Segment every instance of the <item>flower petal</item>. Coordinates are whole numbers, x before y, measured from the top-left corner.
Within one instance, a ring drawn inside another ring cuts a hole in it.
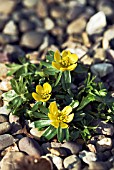
[[[71,54],[69,58],[70,59],[70,63],[73,64],[77,62],[78,60],[78,56],[75,54]]]
[[[57,116],[53,114],[49,113],[48,112],[48,116],[50,120],[55,121],[57,118]]]
[[[56,128],[60,127],[59,126],[59,121],[53,121],[49,123]]]
[[[66,123],[62,122],[60,122],[60,127],[64,129],[64,128],[68,128],[68,125]]]
[[[67,67],[61,67],[60,69],[61,71],[65,71],[68,70]]]
[[[50,114],[52,114],[57,115],[58,113],[58,109],[56,103],[57,102],[51,102],[49,106],[49,110]]]
[[[60,53],[57,49],[54,54],[54,60],[57,62],[59,62],[61,59]]]
[[[61,66],[59,63],[53,62],[52,61],[52,66],[57,69],[60,70]]]
[[[52,89],[51,85],[50,84],[46,82],[46,83],[43,84],[43,90],[47,93],[51,93]]]
[[[71,122],[73,120],[74,114],[73,112],[72,114],[68,115],[66,120],[64,121],[67,123]]]
[[[41,101],[41,96],[34,92],[33,91],[32,96],[36,101]]]
[[[62,59],[67,56],[71,54],[70,51],[68,51],[64,50],[63,52],[62,50]]]
[[[62,114],[67,115],[69,115],[72,111],[72,107],[71,106],[67,106],[62,110]]]
[[[75,69],[77,65],[77,63],[72,65],[71,65],[67,67],[67,70],[71,71]]]
[[[41,94],[41,92],[43,89],[41,85],[37,85],[36,88],[36,92],[39,94]]]

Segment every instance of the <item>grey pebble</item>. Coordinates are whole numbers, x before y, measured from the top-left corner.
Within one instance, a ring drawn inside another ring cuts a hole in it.
[[[8,116],[4,114],[0,114],[0,123],[7,122],[8,120]]]
[[[13,144],[14,140],[13,136],[8,134],[3,134],[5,135],[0,135],[0,150],[2,150],[7,147]]]
[[[31,156],[36,156],[40,157],[43,153],[43,152],[38,142],[33,139],[28,137],[25,137],[21,139],[18,144],[20,151],[22,151],[26,153]]]
[[[11,127],[11,124],[8,122],[2,122],[4,123],[0,123],[0,135],[10,131]]]

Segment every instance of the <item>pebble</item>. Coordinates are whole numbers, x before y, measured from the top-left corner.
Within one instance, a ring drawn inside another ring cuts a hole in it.
[[[62,158],[55,155],[49,154],[47,154],[46,157],[47,157],[52,161],[56,168],[56,169],[61,170],[63,170],[64,169],[63,164],[63,159]]]
[[[45,18],[44,23],[44,28],[48,31],[53,29],[54,27],[54,23],[52,19],[50,18]]]
[[[80,33],[85,29],[86,23],[85,19],[83,18],[79,18],[74,20],[68,25],[67,29],[67,33],[70,34],[76,34]],[[78,25],[78,26],[77,27],[77,25]]]
[[[114,39],[114,26],[111,27],[104,32],[103,38],[102,42],[103,46],[104,49],[108,49],[110,46],[110,41]]]
[[[57,148],[53,147],[55,148],[48,148],[48,150],[49,150],[51,154],[58,156],[64,157],[67,156],[67,153],[64,148]]]
[[[19,144],[19,148],[21,152],[22,151],[26,153],[31,156],[36,156],[40,157],[43,153],[43,152],[39,144],[38,145],[38,141],[37,143],[34,139],[27,137],[25,137],[20,140],[18,146]]]
[[[25,47],[27,47],[33,49],[37,48],[40,44],[41,46],[42,41],[43,43],[44,34],[39,32],[34,31],[30,31],[25,33],[24,33],[21,40],[21,45]]]
[[[105,122],[106,121],[99,120],[92,123],[96,126],[97,126],[96,131],[95,129],[96,133],[97,133],[101,135],[106,135],[113,136],[114,132],[114,128],[113,124]]]
[[[0,63],[0,79],[6,78],[8,69],[4,63]],[[4,57],[2,56],[0,55],[0,57]]]
[[[4,91],[8,91],[11,90],[12,86],[11,88],[11,84],[9,80],[5,79],[1,81],[0,84],[0,90]]]
[[[23,0],[23,4],[27,7],[30,8],[35,6],[36,5],[37,5],[38,0],[31,0],[33,1],[29,0]]]
[[[4,114],[0,114],[0,123],[8,122],[8,116]]]
[[[4,50],[5,52],[8,56],[10,62],[14,62],[15,61],[16,62],[17,61],[19,57],[25,57],[25,52],[21,49],[23,48],[19,48],[21,47],[17,45],[11,45],[9,44],[5,46]]]
[[[89,163],[89,167],[88,170],[109,170],[104,162],[95,162],[93,161]]]
[[[46,154],[50,153],[48,149],[49,148],[51,148],[51,143],[47,142],[48,143],[43,143],[41,146],[44,154]]]
[[[40,18],[44,18],[48,16],[48,12],[47,3],[46,5],[45,0],[41,0],[43,1],[38,1],[37,5],[37,9],[36,10],[37,14]]]
[[[95,153],[84,150],[80,152],[79,153],[79,159],[80,157],[83,161],[84,162],[88,164],[92,161],[93,163],[93,161],[97,161],[97,157]]]
[[[14,43],[18,41],[19,37],[16,35],[9,35],[1,33],[0,34],[0,44],[4,45],[10,43]]]
[[[66,151],[68,154],[78,154],[79,152],[82,148],[82,146],[74,142],[66,142],[62,144],[61,147],[63,147]]]
[[[13,20],[11,20],[7,22],[3,30],[3,33],[6,34],[13,35],[17,35],[18,34],[18,30],[16,25]]]
[[[28,31],[33,30],[36,28],[36,24],[33,22],[29,20],[25,19],[21,19],[19,22],[19,30],[23,33]]]
[[[108,150],[112,148],[112,142],[111,138],[105,137],[101,139],[96,142],[96,149],[98,152],[102,152],[106,150]]]
[[[74,155],[70,155],[70,156],[65,158],[63,163],[65,168],[72,170],[81,170],[81,160],[77,157],[79,156]]]
[[[103,77],[109,74],[110,72],[111,74],[114,70],[113,65],[109,63],[100,63],[92,65],[90,69],[91,69],[91,72],[95,75],[101,77]]]
[[[1,135],[10,131],[11,129],[11,124],[8,122],[2,122],[4,123],[0,123],[0,135]]]
[[[9,115],[10,111],[11,110],[6,107],[8,106],[3,105],[5,106],[0,107],[0,114],[2,114]]]
[[[3,134],[5,135],[0,135],[0,150],[2,150],[7,147],[13,144],[14,140],[13,136],[8,134]]]
[[[3,14],[7,15],[12,13],[13,10],[16,5],[16,1],[12,1],[6,0],[4,1],[0,0],[0,13]]]
[[[41,137],[44,132],[45,131],[38,131],[38,128],[33,128],[30,130],[30,134],[37,140],[40,140]]]
[[[105,61],[106,57],[106,53],[104,49],[102,48],[97,48],[95,51],[95,55],[93,56],[96,64],[97,63],[98,63],[102,61]]]
[[[92,16],[87,24],[86,29],[87,33],[90,35],[96,34],[101,32],[103,28],[107,25],[106,21],[106,17],[104,13],[101,11]]]

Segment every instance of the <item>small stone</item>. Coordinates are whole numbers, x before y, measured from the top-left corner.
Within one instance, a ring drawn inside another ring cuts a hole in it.
[[[22,151],[26,153],[31,156],[36,156],[40,157],[42,154],[43,153],[41,148],[39,144],[38,145],[38,141],[37,143],[34,139],[27,137],[22,138],[19,142],[19,147],[20,151]]]
[[[27,7],[29,8],[33,7],[37,4],[38,0],[31,0],[33,1],[29,0],[23,0],[23,4]]]
[[[44,132],[45,131],[38,131],[38,128],[32,128],[30,131],[30,133],[35,139],[40,140],[41,137]]]
[[[1,83],[0,81],[0,90],[4,91],[8,91],[11,90],[12,86],[11,88],[11,85],[10,81],[6,80],[8,79],[4,79],[4,81],[3,79]]]
[[[34,30],[36,26],[37,25],[33,22],[25,19],[21,19],[19,23],[19,28],[22,33],[32,30]]]
[[[13,20],[11,20],[7,23],[6,24],[3,30],[4,35],[5,34],[13,35],[17,35],[18,34],[18,30],[16,25]]]
[[[95,153],[84,150],[80,152],[79,151],[79,156],[84,162],[88,164],[92,161],[93,163],[93,161],[97,161],[97,157]]]
[[[47,154],[46,157],[48,157],[53,163],[58,170],[63,170],[64,169],[63,165],[63,161],[62,158],[51,154]]]
[[[95,162],[93,161],[89,163],[89,167],[88,170],[108,170],[107,165],[106,167],[106,163],[102,162],[98,161],[100,162]]]
[[[8,116],[4,114],[0,114],[0,123],[8,122]]]
[[[3,106],[1,107],[0,108],[0,114],[3,114],[8,115],[10,113],[10,109],[7,108],[7,106]]]
[[[54,28],[54,23],[51,18],[45,18],[44,22],[44,26],[47,31],[48,31]]]
[[[8,122],[3,122],[5,123],[0,123],[0,135],[10,131],[11,127],[11,124]]]
[[[50,14],[52,18],[57,18],[55,19],[59,18],[64,17],[66,12],[66,9],[64,7],[60,6],[53,6],[50,10]]]
[[[64,167],[71,170],[81,170],[81,161],[76,155],[72,155],[70,156],[65,158],[63,164],[64,162]]]
[[[82,146],[74,142],[68,142],[64,143],[60,146],[62,147],[66,150],[68,154],[75,154],[79,153],[79,152],[82,148]]]
[[[9,44],[5,46],[4,50],[5,52],[8,56],[9,61],[12,62],[16,62],[17,61],[19,57],[25,57],[25,52],[19,47],[21,46],[15,45],[9,45]]]
[[[18,36],[16,35],[9,35],[1,33],[0,34],[0,44],[4,45],[10,43],[14,43],[18,41]]]
[[[38,17],[43,18],[45,18],[48,14],[48,10],[47,5],[45,1],[46,0],[41,0],[43,1],[38,1],[37,6],[36,12],[37,10]]]
[[[110,41],[114,39],[114,26],[111,27],[105,31],[103,38],[102,45],[103,43],[103,48],[106,49],[108,49],[110,46]]]
[[[55,148],[49,148],[47,149],[51,152],[50,153],[54,155],[63,157],[64,155],[64,157],[68,155],[67,154],[64,148],[57,148],[53,147]]]
[[[88,147],[90,152],[92,152],[96,153],[96,149],[95,145],[91,144],[87,144],[87,148]]]
[[[97,126],[96,131],[95,129],[96,133],[97,133],[101,135],[104,134],[102,135],[106,135],[113,136],[114,132],[114,126],[111,124],[104,121],[98,120],[92,123],[94,124],[92,125]]]
[[[8,69],[5,64],[1,63],[0,64],[0,79],[6,78]],[[0,57],[1,57],[1,56],[0,55]]]
[[[21,45],[25,47],[32,48],[30,49],[34,49],[38,47],[40,47],[38,46],[42,44],[40,43],[42,43],[44,38],[44,34],[39,32],[34,31],[31,31],[24,33],[21,40]]]
[[[6,0],[4,1],[0,0],[0,13],[8,15],[8,14],[12,13],[13,10],[16,4],[16,1],[12,1]]]
[[[97,48],[95,51],[95,53],[94,57],[95,63],[97,63],[105,60],[106,59],[106,55],[105,50],[101,48]]]
[[[107,56],[107,60],[108,58],[111,62],[112,63],[114,64],[114,50],[110,49],[108,49],[106,50]]]
[[[67,29],[67,33],[70,34],[77,34],[82,32],[85,28],[86,24],[86,20],[82,17],[79,18],[74,20],[68,25]]]
[[[50,153],[48,149],[49,148],[51,148],[51,143],[47,142],[48,143],[43,143],[41,146],[43,150],[43,153],[46,154]]]
[[[105,14],[101,11],[92,16],[87,24],[86,29],[87,33],[90,35],[96,34],[101,32],[106,25],[107,23],[106,22],[106,18]]]
[[[7,147],[13,144],[14,140],[14,139],[11,135],[7,134],[3,134],[5,135],[0,135],[0,150],[2,150]]]
[[[113,65],[109,63],[97,63],[99,64],[95,64],[91,66],[91,72],[95,75],[101,77],[103,77],[109,74],[110,72],[111,74],[114,70]]]
[[[112,145],[112,141],[111,138],[105,137],[104,138],[97,141],[96,144],[96,150],[100,152],[100,151],[103,152],[103,151],[111,149]]]

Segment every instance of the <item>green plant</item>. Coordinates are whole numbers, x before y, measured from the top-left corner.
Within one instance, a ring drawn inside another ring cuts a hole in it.
[[[9,107],[14,115],[23,116],[27,119],[31,119],[31,126],[35,126],[39,131],[43,130],[44,132],[41,139],[51,140],[55,135],[60,143],[64,140],[75,140],[81,136],[85,140],[89,139],[96,128],[97,127],[92,126],[92,122],[100,118],[106,121],[114,122],[114,97],[113,99],[107,90],[106,90],[101,82],[96,83],[95,79],[97,79],[91,75],[88,68],[82,65],[78,60],[78,55],[72,54],[68,51],[63,51],[61,55],[57,50],[55,53],[53,51],[49,51],[47,55],[45,61],[41,61],[39,65],[35,65],[30,63],[29,59],[24,58],[20,58],[20,64],[8,64],[9,70],[8,75],[13,75],[13,79],[11,81],[12,90],[9,91],[3,94],[3,99],[8,101],[8,109]],[[76,86],[76,92],[73,91],[72,85]]]

